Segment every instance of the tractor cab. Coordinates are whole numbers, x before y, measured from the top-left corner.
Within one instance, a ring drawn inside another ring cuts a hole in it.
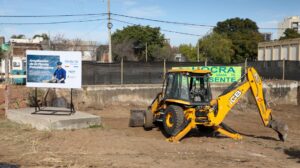
[[[209,70],[191,70],[177,69],[175,70],[170,70],[167,74],[166,79],[164,85],[163,98],[168,102],[178,103],[188,105],[208,105],[210,102],[212,98],[211,90],[209,80],[211,73]]]

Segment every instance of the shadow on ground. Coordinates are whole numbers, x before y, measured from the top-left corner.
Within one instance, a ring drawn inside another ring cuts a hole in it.
[[[20,166],[15,164],[5,163],[0,163],[0,168],[20,168]]]
[[[281,141],[280,140],[273,137],[263,136],[259,136],[248,134],[242,133],[238,133],[241,134],[243,136],[245,136],[255,138],[267,140],[277,141]]]
[[[299,162],[300,164],[300,148],[292,147],[287,149],[286,150],[285,148],[284,153],[288,155],[290,157],[287,159],[296,159],[298,164]]]

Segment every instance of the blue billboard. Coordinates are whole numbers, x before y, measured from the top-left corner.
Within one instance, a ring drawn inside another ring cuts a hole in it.
[[[48,55],[27,55],[27,82],[31,82],[46,83],[51,80],[54,73],[56,69],[57,62],[61,61],[59,56],[51,55],[52,56]]]

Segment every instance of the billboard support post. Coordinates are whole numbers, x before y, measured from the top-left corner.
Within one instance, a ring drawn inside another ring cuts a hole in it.
[[[30,114],[34,114],[51,115],[56,114],[58,112],[70,112],[66,115],[70,115],[76,112],[74,107],[73,100],[73,90],[71,87],[70,96],[71,96],[70,99],[70,110],[59,110],[51,109],[53,110],[49,109],[42,109],[38,103],[38,101],[37,96],[38,98],[37,92],[37,88],[35,88],[35,95],[34,99],[35,103],[34,102],[35,106],[35,111]],[[37,113],[39,112],[53,112],[51,113]],[[62,115],[61,113],[60,115]]]
[[[75,110],[73,102],[73,91],[72,93],[73,89],[71,87],[71,97],[70,108],[70,112],[73,113],[74,112],[75,114]]]
[[[35,95],[34,99],[35,103],[35,112],[39,111],[41,109],[37,109],[39,108],[37,97],[37,89],[35,86]]]

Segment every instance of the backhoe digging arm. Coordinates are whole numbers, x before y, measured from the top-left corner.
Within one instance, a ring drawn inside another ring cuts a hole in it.
[[[280,123],[279,122],[272,119],[271,111],[272,110],[267,108],[266,102],[264,98],[263,87],[262,81],[260,77],[254,68],[251,67],[247,69],[246,76],[246,81],[245,81],[241,84],[239,86],[233,87],[229,90],[228,90],[220,96],[218,97],[217,101],[217,105],[218,109],[217,114],[213,117],[211,117],[212,125],[216,126],[217,127],[221,124],[228,113],[241,98],[251,87],[252,96],[253,95],[260,114],[260,116],[264,125],[269,127],[273,129],[278,133],[280,140],[284,141],[286,139],[287,135],[287,125]]]

